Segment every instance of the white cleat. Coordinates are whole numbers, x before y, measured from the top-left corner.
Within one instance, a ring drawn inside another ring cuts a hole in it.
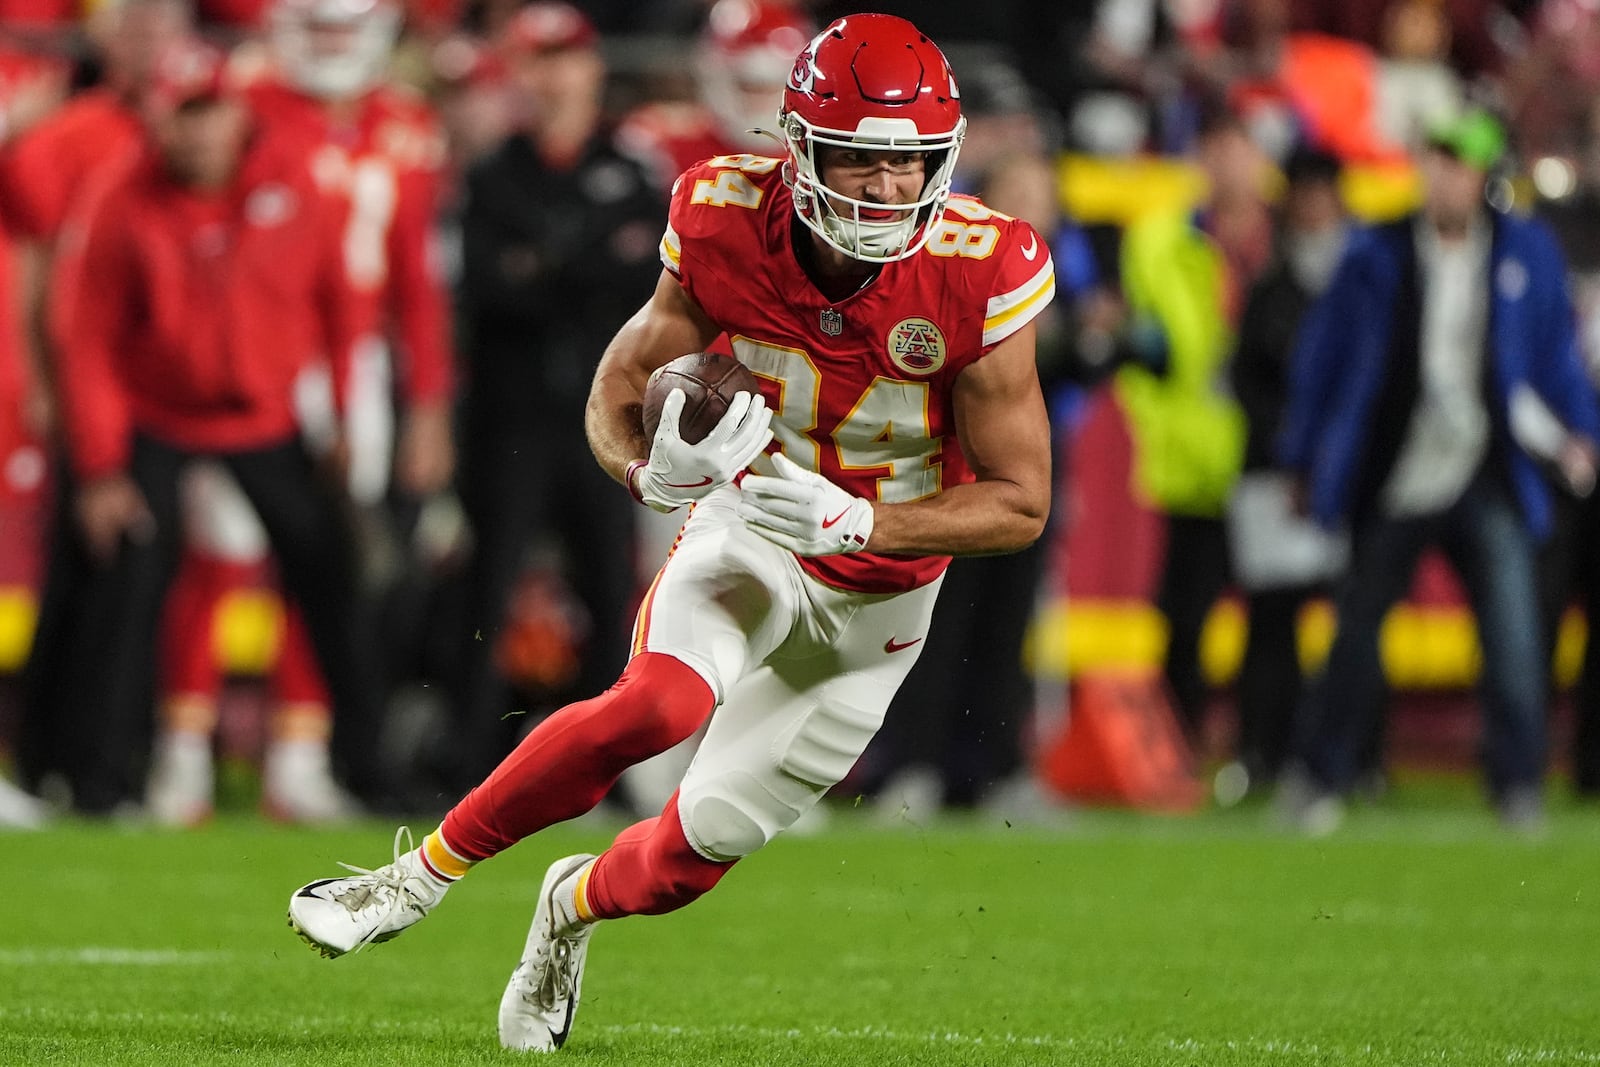
[[[163,735],[157,743],[146,791],[146,807],[150,816],[157,824],[170,827],[195,827],[207,821],[214,812],[214,780],[212,742],[210,735],[174,730]]]
[[[395,837],[395,861],[374,871],[341,863],[353,876],[321,880],[302,887],[290,897],[288,923],[300,937],[326,958],[334,958],[366,945],[388,941],[424,917],[442,898],[450,884],[442,884],[424,869],[417,850],[411,846],[409,828],[401,826]],[[401,853],[401,840],[407,843],[408,851]]]
[[[0,777],[0,829],[13,829],[34,830],[43,828],[48,821],[48,810],[42,802]]]
[[[547,870],[522,956],[504,992],[499,1011],[499,1035],[502,1046],[516,1051],[552,1052],[560,1048],[567,1039],[579,1003],[588,942],[595,928],[567,915],[554,899],[559,886],[596,857],[589,855],[576,855],[557,860]]]
[[[327,744],[319,741],[293,740],[275,742],[269,747],[264,760],[262,807],[266,814],[276,821],[302,825],[328,825],[351,821],[360,815],[360,805],[342,789],[333,777]]]

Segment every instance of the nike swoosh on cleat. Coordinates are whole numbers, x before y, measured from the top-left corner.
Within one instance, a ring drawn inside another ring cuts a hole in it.
[[[712,484],[713,480],[711,476],[705,476],[700,480],[693,483],[663,483],[666,487],[687,489],[692,488],[698,488]]]
[[[561,1030],[548,1030],[554,1048],[561,1048],[569,1034],[572,1022],[574,1010],[574,999],[569,996]]]
[[[913,646],[921,642],[922,638],[913,639],[902,643],[898,642],[891,636],[884,644],[884,652],[888,654],[892,654]]]
[[[828,529],[839,522],[849,512],[848,508],[832,518],[824,518],[822,525],[822,529]]]

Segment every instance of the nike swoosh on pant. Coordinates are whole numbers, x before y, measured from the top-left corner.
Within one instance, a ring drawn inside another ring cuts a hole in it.
[[[913,646],[921,642],[922,638],[913,639],[904,643],[896,642],[892,636],[884,644],[884,651],[889,655]]]

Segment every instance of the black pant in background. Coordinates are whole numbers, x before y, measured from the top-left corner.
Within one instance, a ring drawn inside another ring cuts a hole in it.
[[[1542,548],[1540,558],[1541,613],[1545,632],[1545,663],[1552,663],[1561,618],[1568,604],[1576,600],[1586,615],[1587,631],[1584,659],[1574,697],[1574,732],[1569,753],[1573,788],[1580,796],[1600,798],[1600,492],[1580,501],[1561,494],[1557,498],[1554,532]]]
[[[895,772],[914,765],[937,769],[945,790],[944,803],[967,807],[981,800],[990,787],[1017,772],[1023,765],[1022,731],[1032,709],[1033,688],[1022,662],[1023,643],[1033,612],[1049,545],[1044,539],[1015,554],[955,559],[946,571],[922,654],[891,702],[883,727],[868,749],[866,788],[877,789]]]
[[[459,750],[448,773],[458,788],[477,784],[510,750],[520,729],[529,725],[522,717],[507,717],[511,689],[494,662],[494,650],[503,628],[509,597],[537,534],[553,535],[566,557],[568,585],[590,616],[590,629],[571,691],[580,700],[608,689],[625,666],[633,600],[637,587],[634,553],[635,505],[628,492],[601,469],[590,452],[581,422],[509,414],[503,411],[471,413],[462,435],[461,499],[474,535],[473,555],[466,569],[457,701]]]
[[[1252,788],[1277,781],[1290,756],[1296,710],[1304,684],[1297,642],[1299,612],[1318,591],[1315,587],[1297,586],[1251,592],[1247,597],[1248,627],[1246,647],[1236,683],[1238,714],[1238,758],[1248,773]]]
[[[166,594],[175,573],[183,540],[178,486],[182,469],[195,455],[139,434],[133,442],[128,470],[154,518],[154,534],[143,542],[125,541],[115,559],[103,565],[90,557],[73,512],[73,485],[62,486],[34,650],[25,675],[25,772],[32,781],[51,769],[63,771],[72,787],[75,807],[89,814],[107,813],[125,801],[138,801],[151,724],[158,639]],[[213,455],[233,474],[263,523],[277,560],[284,589],[302,610],[334,707],[332,748],[336,770],[356,794],[376,800],[385,786],[377,765],[383,706],[375,643],[360,617],[355,557],[341,492],[318,472],[298,440],[259,450]]]
[[[1184,730],[1198,750],[1209,691],[1200,662],[1200,646],[1204,620],[1231,580],[1226,529],[1223,519],[1167,515],[1167,551],[1156,605],[1167,620],[1169,631],[1164,670]]]

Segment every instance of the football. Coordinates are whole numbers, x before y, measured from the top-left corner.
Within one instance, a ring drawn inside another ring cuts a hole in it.
[[[742,363],[730,356],[718,353],[702,352],[681,356],[659,368],[650,376],[644,393],[642,419],[646,439],[653,439],[660,420],[663,405],[674,387],[685,392],[685,403],[679,418],[679,433],[684,441],[693,444],[703,440],[719,422],[738,392],[759,393],[759,384],[754,374]]]

